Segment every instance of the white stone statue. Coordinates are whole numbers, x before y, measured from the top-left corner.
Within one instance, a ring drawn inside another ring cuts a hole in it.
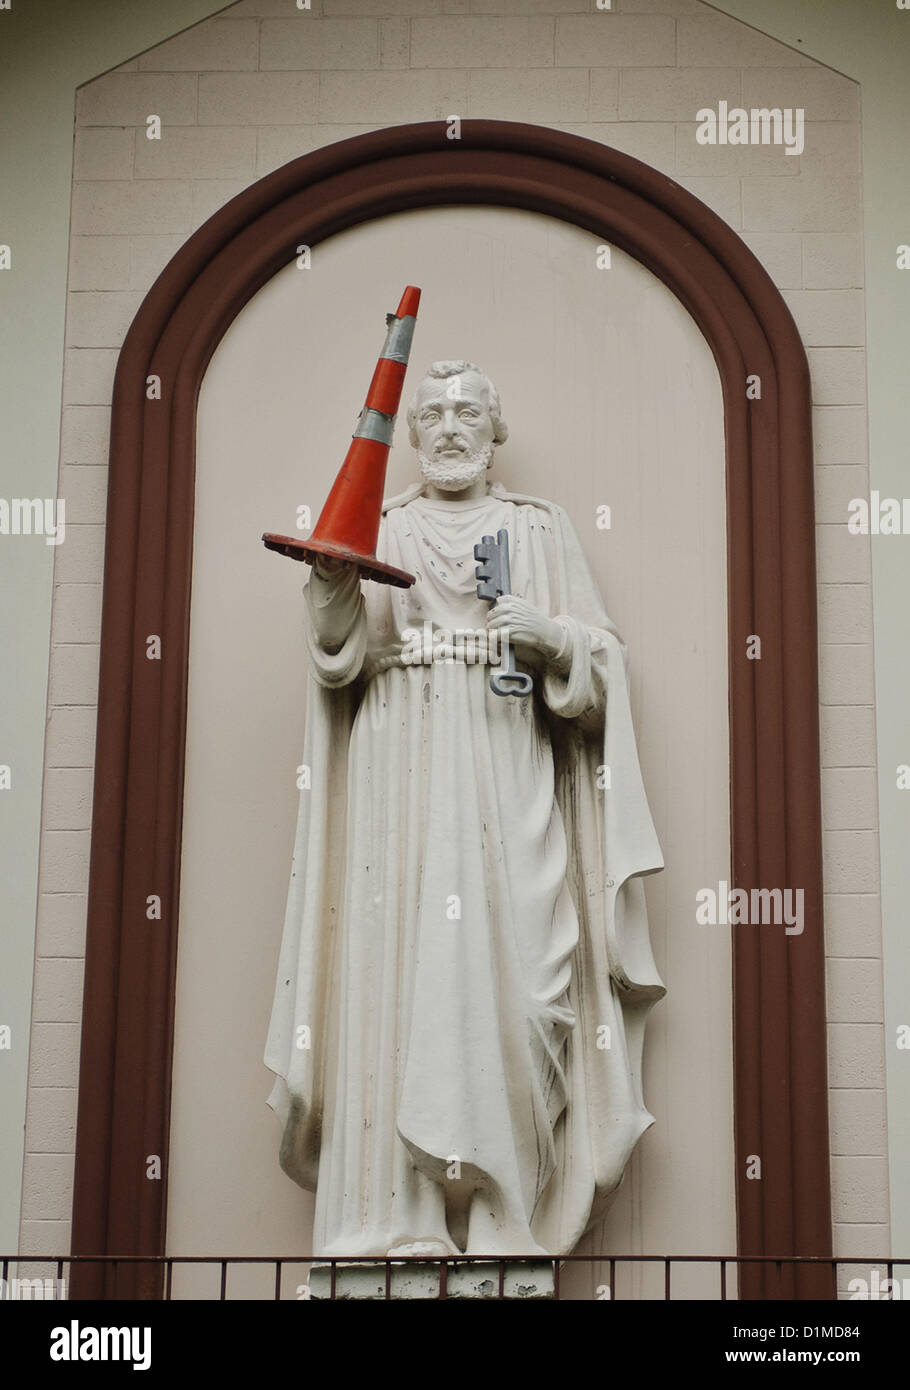
[[[360,581],[356,567],[320,561],[303,591],[309,678],[304,756],[311,784],[303,790],[276,991],[265,1060],[277,1077],[269,1102],[285,1125],[279,1160],[286,1174],[316,1194],[314,1252],[324,1257],[417,1254],[555,1255],[568,1253],[608,1208],[636,1142],[653,1121],[641,1097],[642,1046],[647,1013],[664,992],[650,949],[642,876],[664,867],[640,776],[629,704],[624,646],[606,613],[574,530],[561,507],[487,482],[495,447],[507,437],[498,394],[483,370],[462,360],[436,363],[419,386],[407,417],[422,476],[416,486],[384,504],[377,557],[417,576],[410,590]],[[491,666],[468,659],[456,631],[509,629],[519,666],[534,675],[533,695],[500,697],[490,689]],[[504,528],[510,536],[512,595],[491,605],[477,596],[474,545]]]

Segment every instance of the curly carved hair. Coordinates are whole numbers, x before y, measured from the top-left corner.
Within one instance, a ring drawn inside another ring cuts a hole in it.
[[[499,444],[508,438],[508,428],[502,417],[499,393],[489,377],[481,367],[465,359],[449,359],[434,362],[423,376],[422,381],[428,378],[444,380],[469,372],[476,374],[482,379],[486,386],[490,414],[494,429],[494,443]],[[409,438],[412,446],[417,447],[416,425],[417,405],[416,391],[407,410],[407,421],[409,429]]]

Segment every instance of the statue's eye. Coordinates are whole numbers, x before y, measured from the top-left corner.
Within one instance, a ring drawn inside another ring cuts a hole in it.
[[[424,423],[432,423],[440,419],[438,411],[433,410],[422,413],[421,420]]]
[[[462,418],[473,419],[477,418],[478,412],[471,408],[466,408],[459,411],[459,417]]]

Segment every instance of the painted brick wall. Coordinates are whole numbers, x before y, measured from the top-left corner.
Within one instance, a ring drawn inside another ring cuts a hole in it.
[[[69,293],[59,494],[67,500],[67,538],[56,559],[21,1248],[35,1255],[68,1250],[90,832],[110,396],[117,351],[146,290],[188,236],[228,199],[283,163],[323,144],[386,125],[458,115],[530,121],[601,140],[660,169],[703,200],[742,235],[784,293],[807,347],[813,379],[819,568],[821,701],[833,1203],[837,1254],[880,1255],[889,1248],[869,543],[846,532],[847,503],[868,491],[862,272],[859,89],[855,83],[693,0],[616,0],[610,12],[580,0],[313,0],[310,11],[298,11],[292,0],[246,0],[83,87],[77,95]],[[795,158],[774,147],[701,146],[695,141],[695,112],[721,101],[806,109],[805,151]],[[148,115],[161,116],[163,139],[146,139]]]

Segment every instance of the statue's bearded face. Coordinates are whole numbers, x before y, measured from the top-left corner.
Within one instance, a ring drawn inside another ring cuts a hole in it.
[[[427,481],[447,491],[461,491],[484,474],[491,462],[495,445],[495,427],[490,414],[487,387],[483,378],[471,371],[444,379],[425,378],[418,389],[414,427],[417,439],[417,452],[421,473]]]

